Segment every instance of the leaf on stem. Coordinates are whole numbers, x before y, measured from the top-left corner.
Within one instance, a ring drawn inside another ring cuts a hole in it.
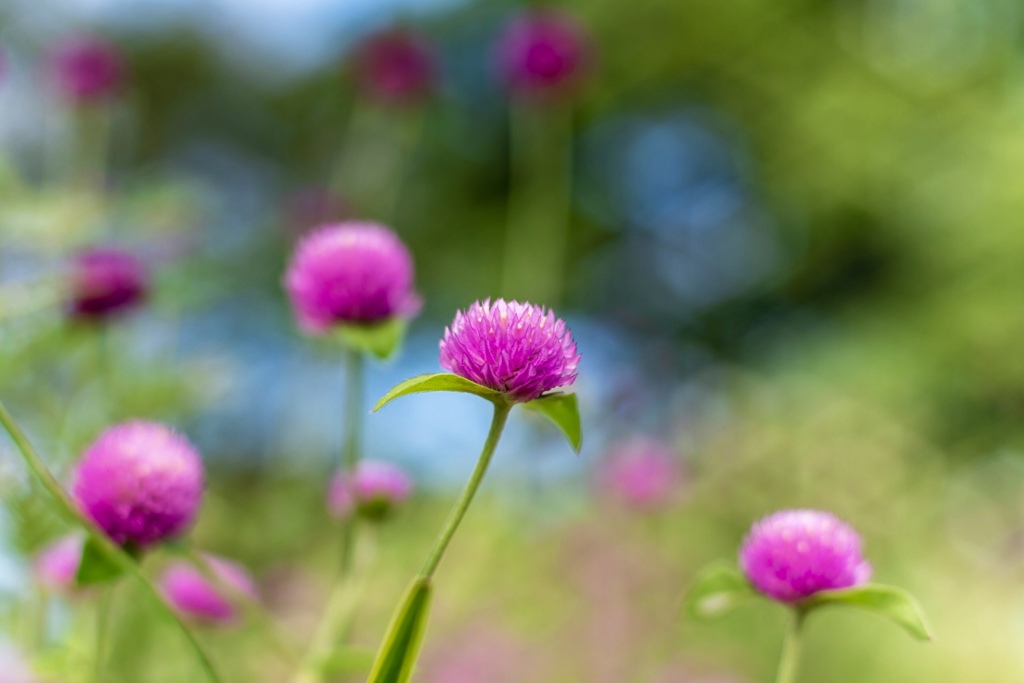
[[[760,597],[736,566],[723,562],[716,562],[703,569],[698,575],[685,595],[685,606],[691,616],[701,619],[711,619],[719,617],[730,611],[739,604]]]
[[[575,452],[579,453],[582,446],[582,431],[577,398],[575,394],[555,393],[524,403],[524,407],[537,412],[549,420],[553,425],[559,429],[571,445]]]
[[[933,640],[932,635],[922,608],[918,602],[909,592],[897,587],[878,584],[869,584],[862,586],[841,590],[823,591],[815,594],[801,603],[802,608],[809,609],[832,605],[845,605],[868,611],[883,617],[900,626],[910,635],[918,640],[924,641]]]
[[[382,323],[357,325],[353,324],[339,326],[337,333],[338,337],[344,343],[353,349],[372,354],[379,359],[385,360],[393,356],[401,346],[406,331],[407,323],[403,318],[392,318]]]
[[[431,597],[431,583],[429,578],[417,577],[410,585],[402,601],[389,626],[366,683],[407,683],[411,676],[423,638]]]
[[[375,412],[398,397],[416,393],[429,392],[451,392],[468,393],[483,397],[493,402],[501,397],[502,393],[476,383],[454,374],[447,373],[421,375],[401,382],[390,390],[378,401],[373,410]]]
[[[84,543],[81,557],[75,580],[76,586],[85,586],[105,582],[118,577],[124,573],[124,569],[113,561],[104,551],[96,540],[90,536]]]

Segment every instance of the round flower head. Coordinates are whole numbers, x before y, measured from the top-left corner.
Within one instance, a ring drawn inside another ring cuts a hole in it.
[[[179,534],[190,526],[197,514],[203,496],[203,465],[199,454],[186,438],[164,425],[145,421],[131,421],[107,429],[86,450],[76,468],[73,493],[81,509],[118,544],[145,547]]]
[[[61,94],[68,100],[79,103],[96,102],[113,96],[120,88],[125,80],[126,69],[122,55],[114,45],[102,39],[91,36],[79,36],[58,45],[52,56],[51,66],[54,80]]]
[[[148,285],[148,276],[145,266],[134,254],[120,249],[110,248],[96,248],[77,253],[72,266],[70,302],[69,306],[72,317],[91,320],[99,320],[125,311],[139,304],[145,297]]]
[[[420,299],[413,289],[413,260],[406,247],[394,233],[379,224],[360,222],[344,222],[318,228],[300,241],[293,255],[285,277],[285,287],[290,297],[299,325],[309,333],[321,334],[338,324],[365,324],[381,322],[391,318],[413,316],[420,308]]]
[[[499,299],[492,303],[489,299],[483,302],[476,302],[465,312],[459,311],[440,343],[440,363],[446,370],[489,388],[506,393],[513,401],[529,401],[548,391],[574,383],[580,358],[576,345],[564,321],[545,308],[515,301],[509,302]]]
[[[395,465],[383,461],[363,460],[357,466],[354,474],[339,473],[332,479],[328,492],[328,505],[332,513],[339,518],[347,517],[354,509],[358,514],[371,519],[381,519],[387,516],[396,506],[404,501],[411,495],[413,487],[412,482],[406,473]]]
[[[599,475],[599,483],[602,489],[610,495],[636,508],[654,510],[669,504],[683,482],[683,472],[680,463],[669,445],[659,440],[648,438],[634,438],[611,446]]]
[[[872,568],[861,556],[861,538],[852,528],[831,514],[813,510],[788,510],[775,513],[754,524],[744,542],[740,552],[740,566],[751,584],[763,594],[783,602],[797,602],[820,591],[847,588],[866,583],[871,578]]]
[[[64,591],[73,587],[81,560],[83,548],[83,537],[77,534],[71,534],[60,538],[43,548],[36,556],[33,563],[36,580],[41,586],[58,591]]]
[[[577,85],[588,65],[588,40],[582,27],[571,15],[547,10],[535,10],[520,16],[510,22],[499,40],[497,52],[498,69],[505,84],[512,92],[530,96],[542,95],[569,90]]]
[[[384,105],[401,105],[416,104],[431,94],[436,78],[436,66],[434,53],[430,45],[422,35],[407,29],[393,29],[373,36],[361,43],[354,56],[354,64],[356,83],[361,92],[372,100]]]
[[[236,610],[229,592],[233,592],[256,600],[257,593],[254,581],[248,571],[239,564],[217,556],[205,555],[206,562],[212,572],[230,591],[222,591],[221,587],[215,585],[198,568],[187,562],[179,561],[169,565],[162,575],[160,582],[162,591],[172,606],[181,614],[199,621],[215,623],[229,623],[237,617]]]

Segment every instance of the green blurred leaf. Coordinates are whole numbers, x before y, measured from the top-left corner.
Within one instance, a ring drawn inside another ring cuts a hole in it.
[[[421,375],[402,382],[391,389],[378,401],[373,410],[375,412],[396,398],[410,394],[426,392],[457,392],[475,394],[493,402],[501,397],[502,393],[483,386],[461,377],[450,373],[438,373]]]
[[[351,676],[365,674],[371,670],[375,661],[375,651],[366,648],[347,647],[330,654],[322,663],[320,669],[323,674],[330,677]]]
[[[560,430],[569,442],[573,449],[578,453],[582,445],[582,430],[576,394],[555,393],[524,403],[524,407],[536,411],[545,417]]]
[[[891,586],[875,584],[869,584],[863,586],[840,590],[819,592],[801,603],[802,608],[811,609],[832,605],[845,605],[865,610],[886,618],[900,626],[913,637],[919,640],[932,640],[931,632],[922,608],[915,598],[905,590]]]
[[[399,318],[393,318],[385,322],[377,324],[359,325],[343,325],[338,328],[337,335],[346,345],[363,352],[370,353],[379,359],[386,360],[395,354],[400,347],[404,338],[407,325],[406,320]]]
[[[685,606],[691,616],[701,619],[714,619],[730,611],[739,604],[760,597],[736,566],[727,563],[719,562],[708,566],[699,573],[685,596]]]
[[[419,577],[413,581],[394,616],[378,652],[366,683],[406,683],[410,679],[424,634],[431,596],[431,584],[429,578]]]
[[[76,584],[80,587],[105,582],[118,577],[123,573],[123,569],[105,555],[98,542],[90,536],[84,543],[81,559],[76,576]]]

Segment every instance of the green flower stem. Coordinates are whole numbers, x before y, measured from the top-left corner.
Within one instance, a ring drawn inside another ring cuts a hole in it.
[[[185,548],[185,555],[199,570],[208,581],[227,597],[231,604],[241,611],[250,622],[258,625],[269,644],[274,647],[283,658],[292,664],[296,664],[298,660],[293,643],[281,633],[277,625],[259,602],[220,577],[213,569],[206,557],[191,546]]]
[[[101,590],[96,606],[96,625],[93,676],[92,683],[103,683],[103,671],[105,660],[106,643],[113,597],[113,586],[105,586]]]
[[[803,609],[794,608],[783,646],[776,678],[776,683],[795,683],[796,679],[801,647],[801,632],[806,613]]]
[[[358,349],[348,348],[345,350],[347,390],[344,409],[345,437],[341,460],[341,469],[347,474],[352,475],[359,463],[361,450],[363,410],[363,397],[365,362],[363,354]],[[358,515],[352,514],[342,521],[341,558],[339,569],[339,580],[343,580],[351,570],[355,531]]]
[[[477,464],[468,482],[451,512],[418,576],[427,579],[433,576],[452,538],[466,513],[484,477],[502,433],[513,404],[505,402],[503,398],[494,400],[494,412],[489,432]]]
[[[220,680],[211,661],[189,628],[163,597],[160,591],[131,556],[124,549],[117,545],[90,519],[81,512],[50,471],[4,405],[0,402],[0,422],[22,454],[28,466],[54,500],[61,513],[84,528],[108,560],[135,578],[150,596],[178,626],[194,651],[208,679],[216,683]]]

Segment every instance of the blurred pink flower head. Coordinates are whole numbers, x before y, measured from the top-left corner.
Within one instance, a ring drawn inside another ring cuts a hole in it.
[[[83,537],[79,534],[70,534],[60,538],[46,546],[36,555],[33,563],[35,578],[41,586],[59,592],[67,591],[74,587],[76,577],[81,560],[84,542]]]
[[[325,334],[335,325],[379,323],[397,317],[411,317],[419,311],[422,301],[413,288],[413,259],[407,248],[392,231],[376,223],[350,221],[321,227],[302,239],[296,247],[286,273],[284,283],[300,327],[311,334]]]
[[[78,36],[68,39],[56,46],[51,56],[50,66],[54,81],[61,95],[70,101],[81,104],[98,102],[113,97],[123,86],[127,76],[127,67],[121,51],[114,44],[95,36]]]
[[[131,252],[119,248],[104,247],[85,250],[74,256],[71,275],[70,314],[73,318],[85,320],[100,320],[122,313],[135,307],[145,299],[148,288],[148,272],[141,260]]]
[[[768,516],[753,525],[740,550],[740,566],[747,578],[758,591],[780,602],[797,602],[820,591],[847,588],[867,583],[871,579],[872,567],[861,556],[862,541],[856,531],[832,514],[814,510],[784,510]]]
[[[419,104],[433,92],[437,77],[436,57],[431,44],[419,33],[406,28],[396,28],[368,37],[356,50],[353,61],[356,84],[360,92],[369,99],[381,104],[397,106]]]
[[[513,93],[528,97],[547,96],[571,92],[581,83],[590,66],[590,53],[589,40],[583,27],[573,16],[563,12],[545,9],[540,9],[527,12],[513,19],[506,27],[498,42],[497,51],[497,66],[505,86]]]
[[[613,444],[607,453],[598,475],[598,484],[605,493],[637,509],[652,510],[663,508],[671,503],[684,483],[684,469],[670,445],[658,439],[638,437]]]
[[[580,355],[566,323],[551,311],[529,303],[510,302],[500,299],[493,302],[488,300],[470,305],[466,312],[458,311],[453,322],[446,330],[440,344],[440,364],[446,370],[489,388],[506,393],[513,400],[522,402],[532,400],[551,390],[572,384],[576,378]]]
[[[40,680],[32,671],[27,661],[19,651],[4,641],[0,641],[0,683],[36,683]]]
[[[345,518],[354,511],[368,519],[379,520],[388,516],[396,506],[408,499],[413,490],[412,480],[402,469],[388,462],[372,460],[364,460],[357,464],[354,475],[338,472],[331,481],[328,491],[328,506],[334,516],[340,518]]]
[[[76,467],[72,492],[80,508],[118,544],[146,547],[183,533],[196,518],[203,497],[204,473],[200,454],[185,437],[163,424],[138,420],[119,424],[104,431],[86,450]]]
[[[204,622],[225,624],[233,622],[237,616],[230,592],[235,592],[250,599],[257,599],[256,585],[249,573],[241,564],[216,556],[204,555],[211,572],[231,591],[224,591],[208,579],[201,570],[186,561],[178,561],[168,566],[161,576],[160,584],[162,591],[172,606],[183,616]]]

